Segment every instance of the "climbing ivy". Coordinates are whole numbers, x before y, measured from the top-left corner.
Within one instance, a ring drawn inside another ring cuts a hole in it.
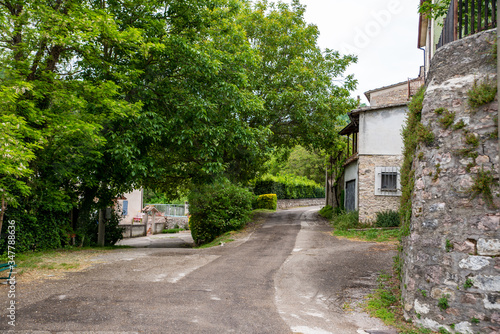
[[[409,114],[402,132],[404,146],[403,157],[403,164],[401,170],[401,182],[402,194],[401,199],[400,212],[402,231],[402,236],[406,236],[409,235],[409,231],[412,208],[412,204],[411,200],[414,186],[414,172],[413,163],[418,145],[420,140],[428,141],[423,138],[427,137],[430,143],[430,135],[422,136],[422,131],[421,116],[422,106],[425,90],[423,86],[413,98],[409,105]],[[417,129],[421,129],[420,136]]]

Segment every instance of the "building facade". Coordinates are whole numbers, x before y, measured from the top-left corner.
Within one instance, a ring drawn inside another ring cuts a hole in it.
[[[349,211],[359,210],[359,221],[363,223],[371,223],[375,221],[377,212],[389,210],[398,210],[401,193],[400,180],[400,168],[402,164],[403,143],[401,133],[407,116],[409,100],[424,83],[423,74],[423,67],[418,78],[373,90],[365,93],[372,106],[355,110],[349,113],[350,123],[339,133],[348,137],[348,147],[344,175],[344,207]]]

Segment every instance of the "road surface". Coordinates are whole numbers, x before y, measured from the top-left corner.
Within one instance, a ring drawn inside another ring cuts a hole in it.
[[[319,207],[285,210],[265,215],[265,222],[252,233],[231,243],[208,249],[170,248],[161,238],[148,240],[143,248],[121,249],[99,256],[92,267],[82,272],[68,274],[64,279],[22,284],[22,280],[16,285],[16,327],[10,326],[6,317],[8,310],[7,286],[0,290],[4,306],[0,312],[0,331],[15,329],[15,333],[204,333],[301,333],[306,334],[395,333],[384,327],[377,319],[370,318],[356,307],[370,290],[376,287],[376,276],[383,270],[390,271],[394,249],[385,245],[339,240],[331,235],[331,229],[316,213]]]

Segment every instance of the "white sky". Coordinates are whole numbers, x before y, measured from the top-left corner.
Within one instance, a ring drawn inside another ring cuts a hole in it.
[[[351,53],[358,56],[358,63],[351,66],[346,73],[353,74],[358,81],[358,89],[352,93],[353,97],[360,96],[363,102],[367,103],[364,92],[417,77],[419,73],[419,67],[423,65],[424,55],[417,47],[418,21],[418,0],[300,0],[301,3],[307,6],[305,16],[307,22],[317,25],[320,31],[319,46],[323,49],[327,48],[340,51],[342,53]]]

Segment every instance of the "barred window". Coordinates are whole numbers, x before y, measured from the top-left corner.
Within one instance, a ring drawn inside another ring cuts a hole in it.
[[[400,181],[400,176],[399,167],[375,167],[375,195],[388,196],[401,196]]]
[[[382,172],[381,175],[381,190],[384,191],[397,191],[397,181],[398,173],[396,172]]]

